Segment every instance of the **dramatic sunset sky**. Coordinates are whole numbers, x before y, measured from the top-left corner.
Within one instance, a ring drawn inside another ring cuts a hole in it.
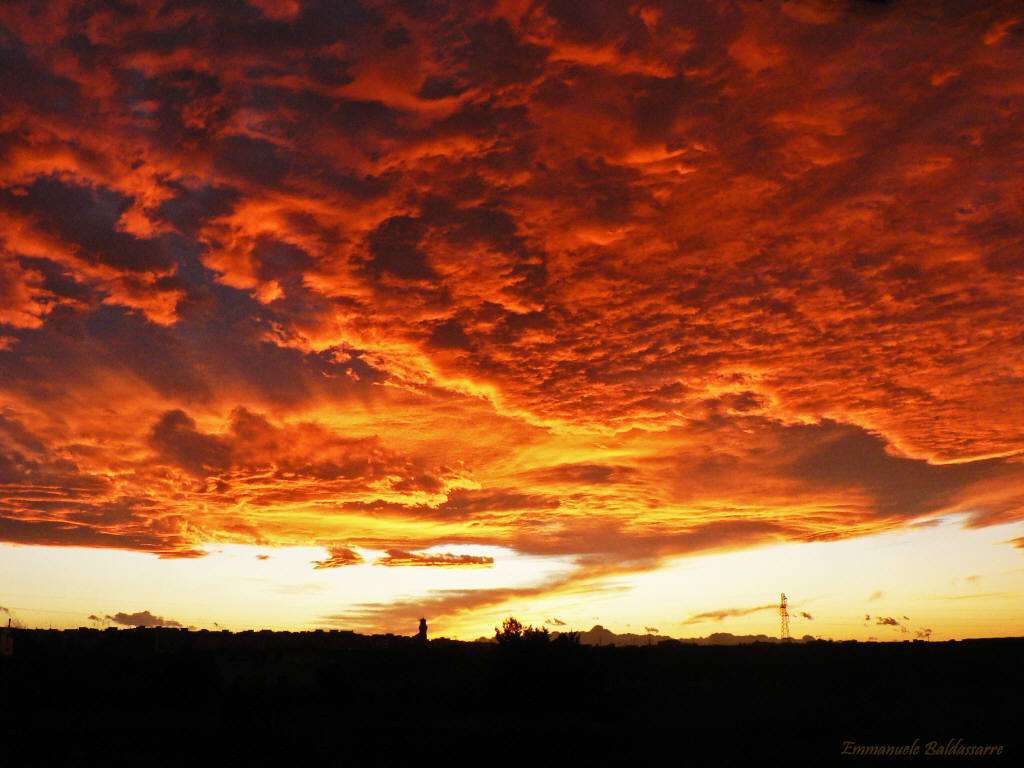
[[[0,618],[28,626],[164,624],[211,628],[342,629],[413,634],[422,615],[435,635],[475,639],[512,613],[528,624],[691,637],[717,632],[778,634],[778,593],[790,596],[793,635],[891,640],[1024,634],[1024,5],[1018,0],[666,0],[660,3],[565,0],[3,0],[0,18]]]

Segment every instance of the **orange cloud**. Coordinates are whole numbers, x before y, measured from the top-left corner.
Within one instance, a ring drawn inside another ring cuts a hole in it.
[[[337,546],[333,546],[329,548],[329,557],[321,561],[314,561],[314,568],[319,569],[342,567],[348,565],[361,564],[364,560],[360,554],[349,548]]]

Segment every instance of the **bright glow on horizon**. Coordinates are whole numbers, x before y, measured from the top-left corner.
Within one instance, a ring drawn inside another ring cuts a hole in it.
[[[29,547],[0,544],[0,583],[5,584],[1,603],[24,627],[57,627],[98,626],[87,617],[146,612],[195,628],[307,630],[317,628],[363,628],[326,621],[323,617],[357,609],[361,604],[384,602],[427,593],[432,590],[470,590],[533,585],[571,568],[566,558],[541,558],[518,555],[498,546],[453,546],[442,548],[447,553],[494,557],[493,567],[471,569],[416,566],[383,567],[371,564],[385,553],[362,549],[366,563],[338,568],[316,569],[313,563],[324,560],[328,553],[323,547],[268,547],[244,545],[220,545],[210,548],[207,556],[193,559],[161,559],[145,553],[70,547]],[[416,626],[388,628],[399,633],[413,634]]]
[[[743,551],[676,559],[649,573],[616,576],[558,590],[552,595],[518,595],[448,619],[429,616],[429,601],[445,594],[537,586],[563,579],[574,567],[570,558],[526,557],[496,546],[438,547],[433,551],[495,558],[493,567],[468,569],[414,566],[384,567],[370,564],[384,553],[362,550],[366,563],[331,569],[314,569],[313,562],[325,559],[325,548],[225,545],[212,548],[206,557],[189,560],[159,559],[144,553],[76,548],[0,546],[0,579],[5,585],[4,604],[24,626],[98,626],[87,617],[145,612],[197,628],[305,630],[331,628],[414,634],[416,626],[324,620],[328,616],[360,615],[361,606],[421,600],[433,634],[468,639],[489,635],[505,615],[516,615],[522,621],[555,630],[586,630],[598,623],[615,632],[643,634],[645,627],[656,627],[661,635],[690,638],[723,631],[736,635],[778,635],[777,594],[788,593],[793,634],[836,639],[904,640],[931,628],[933,640],[986,636],[1024,636],[1024,572],[1015,547],[1006,542],[1022,534],[1021,523],[963,529],[963,518],[951,517],[905,530],[841,541],[775,545]],[[689,621],[690,617],[731,611],[739,614]],[[890,617],[897,625],[877,624]]]

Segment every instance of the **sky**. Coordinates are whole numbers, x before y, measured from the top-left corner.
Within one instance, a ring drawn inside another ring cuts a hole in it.
[[[0,7],[0,613],[24,626],[177,626],[414,633],[422,615],[435,633],[472,640],[511,615],[540,626],[684,635],[778,633],[780,592],[789,595],[794,635],[883,640],[1024,635],[1024,187],[1024,7],[1015,0],[695,0],[691,2],[210,0],[7,0]]]

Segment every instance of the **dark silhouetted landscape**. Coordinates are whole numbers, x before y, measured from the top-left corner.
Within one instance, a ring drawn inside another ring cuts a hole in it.
[[[1002,762],[1018,760],[1022,638],[935,642],[871,643],[821,641],[705,646],[666,639],[647,646],[590,646],[571,636],[520,635],[503,642],[470,642],[336,631],[239,633],[142,628],[127,630],[16,630],[13,656],[0,659],[0,694],[5,705],[4,737],[44,746],[50,755],[87,760],[104,754],[146,763],[195,759],[310,755],[343,766],[358,754],[377,764],[409,765],[418,756],[461,764],[524,759],[542,764],[631,763],[663,752],[671,764],[751,765],[777,758],[795,764],[863,763],[872,758],[850,753],[857,746],[918,747],[953,750],[985,745],[1003,748],[984,759]]]

